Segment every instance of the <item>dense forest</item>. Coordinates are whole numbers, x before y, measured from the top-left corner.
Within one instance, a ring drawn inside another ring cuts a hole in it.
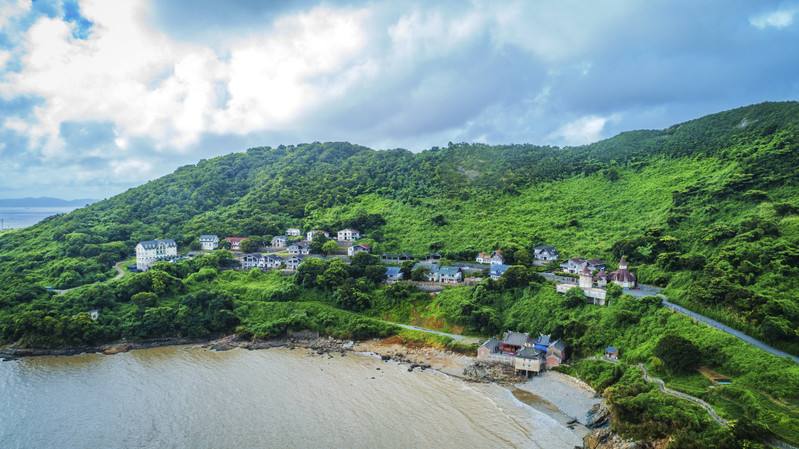
[[[478,251],[502,248],[524,262],[532,245],[543,242],[556,245],[564,256],[591,256],[615,260],[626,254],[643,282],[667,287],[672,298],[796,354],[799,348],[799,103],[763,103],[716,114],[656,131],[632,131],[583,147],[562,148],[521,145],[452,144],[415,154],[405,150],[376,151],[347,143],[322,143],[256,148],[182,167],[174,173],[68,214],[54,217],[29,228],[0,235],[0,306],[4,311],[29,309],[34,299],[47,296],[42,287],[69,288],[113,277],[113,264],[130,256],[136,241],[160,237],[175,238],[183,249],[194,245],[199,234],[269,236],[281,233],[286,226],[337,228],[348,224],[364,230],[376,250],[438,251],[452,258],[469,258]]]
[[[399,329],[389,322],[404,322],[487,337],[506,329],[550,333],[569,342],[575,359],[600,353],[608,343],[623,347],[622,363],[614,367],[586,358],[567,368],[600,390],[613,406],[614,427],[628,437],[671,440],[669,447],[758,447],[773,437],[799,444],[799,367],[748,346],[738,340],[663,309],[656,298],[632,299],[611,288],[609,307],[593,307],[573,295],[561,296],[530,267],[532,247],[543,242],[557,246],[562,256],[603,257],[612,265],[625,254],[641,282],[665,287],[669,298],[796,354],[799,345],[799,102],[760,104],[715,114],[660,130],[628,132],[587,146],[562,148],[522,145],[454,144],[417,153],[400,149],[379,151],[347,143],[320,143],[258,148],[198,162],[116,196],[27,228],[0,233],[0,345],[51,347],[94,345],[112,341],[172,337],[209,338],[234,332],[244,337],[268,338],[307,328],[346,339],[398,335],[404,339],[469,351],[453,341]],[[359,228],[376,253],[406,251],[420,255],[436,250],[449,260],[472,259],[477,252],[501,248],[512,267],[499,281],[448,289],[433,298],[405,283],[382,285],[383,268],[374,257],[362,253],[348,265],[335,260],[308,259],[293,276],[229,270],[235,263],[226,250],[174,264],[159,263],[146,273],[128,273],[116,280],[114,264],[131,259],[137,241],[155,238],[175,238],[182,251],[196,248],[199,234],[242,235],[267,240],[290,227],[336,229],[347,226]],[[697,406],[662,394],[641,379],[639,363],[667,381],[670,387],[704,398],[734,424],[720,429]],[[733,377],[734,383],[718,389],[695,370],[700,365]],[[62,295],[52,290],[74,288]]]

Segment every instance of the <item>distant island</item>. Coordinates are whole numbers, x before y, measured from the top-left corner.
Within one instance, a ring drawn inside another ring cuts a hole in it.
[[[51,197],[27,197],[25,198],[0,198],[0,207],[83,207],[97,201],[94,199],[78,199],[68,200]]]

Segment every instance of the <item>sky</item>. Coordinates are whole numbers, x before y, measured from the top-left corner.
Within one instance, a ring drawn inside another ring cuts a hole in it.
[[[379,149],[402,148],[418,151],[452,142],[515,143],[582,145],[628,130],[661,128],[710,113],[758,102],[799,99],[799,1],[695,0],[489,1],[333,1],[169,0],[0,0],[0,197],[51,196],[66,198],[104,198],[202,159],[260,146],[322,141],[348,141]]]

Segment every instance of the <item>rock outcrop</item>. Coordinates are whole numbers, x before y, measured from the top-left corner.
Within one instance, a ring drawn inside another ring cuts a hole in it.
[[[649,446],[643,443],[636,441],[626,440],[611,431],[608,427],[597,429],[584,437],[583,441],[584,449],[647,449]]]

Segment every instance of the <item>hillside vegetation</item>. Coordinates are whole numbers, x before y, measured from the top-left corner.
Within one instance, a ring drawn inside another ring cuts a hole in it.
[[[376,250],[439,251],[451,258],[470,258],[476,251],[503,248],[520,262],[526,262],[532,245],[543,242],[555,244],[564,256],[604,257],[612,261],[626,254],[642,281],[666,287],[674,299],[797,354],[799,348],[799,103],[763,103],[716,114],[656,131],[633,131],[584,147],[560,148],[519,145],[454,144],[416,154],[403,150],[377,151],[346,143],[317,143],[250,150],[199,162],[119,195],[65,215],[53,217],[33,227],[0,235],[0,308],[23,312],[46,293],[38,287],[68,288],[113,277],[113,263],[130,256],[136,241],[159,237],[173,237],[186,249],[202,234],[271,236],[290,226],[336,228],[350,224],[366,232]]]
[[[388,321],[412,323],[458,333],[489,336],[507,329],[548,333],[567,342],[576,362],[566,369],[594,385],[612,405],[614,429],[631,438],[668,441],[668,448],[757,448],[774,438],[799,446],[799,366],[744,344],[740,340],[662,308],[657,298],[631,298],[610,287],[608,307],[589,306],[579,295],[560,295],[529,267],[533,245],[544,242],[556,245],[563,256],[603,257],[613,262],[625,254],[642,282],[663,286],[672,299],[797,354],[799,343],[799,103],[765,103],[708,116],[659,131],[633,131],[584,147],[562,148],[515,145],[454,144],[416,154],[403,150],[377,151],[346,143],[318,143],[251,150],[203,161],[109,199],[27,228],[0,233],[0,345],[49,348],[168,337],[211,338],[236,332],[242,338],[273,338],[304,328],[343,338],[399,336],[404,340],[469,351],[453,340],[401,330]],[[137,240],[173,237],[183,250],[196,246],[199,233],[270,237],[290,226],[335,230],[348,225],[362,230],[375,251],[408,251],[421,255],[436,250],[449,259],[471,259],[477,252],[501,247],[512,266],[500,280],[448,289],[433,298],[406,283],[382,285],[384,269],[372,255],[358,254],[349,265],[339,260],[307,259],[294,275],[233,270],[229,251],[219,251],[174,264],[156,263],[149,271],[115,278],[114,263],[130,258]],[[663,394],[641,378],[640,363],[671,387],[703,399],[732,424],[720,427],[696,404]],[[610,343],[622,349],[620,364],[592,360]],[[730,385],[716,385],[697,371],[701,367],[731,378]],[[47,288],[76,288],[58,296]]]

